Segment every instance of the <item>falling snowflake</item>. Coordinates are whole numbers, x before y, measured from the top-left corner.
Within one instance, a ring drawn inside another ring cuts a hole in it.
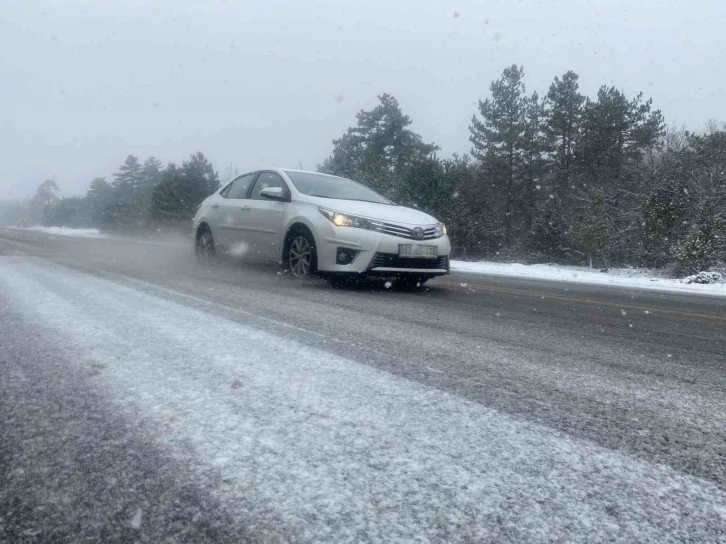
[[[384,285],[384,286],[386,289],[390,289],[392,285],[393,284],[389,281],[387,281]]]
[[[136,529],[138,530],[141,526],[142,522],[142,512],[141,508],[137,508],[137,509],[133,517],[129,520],[129,524],[131,528]]]

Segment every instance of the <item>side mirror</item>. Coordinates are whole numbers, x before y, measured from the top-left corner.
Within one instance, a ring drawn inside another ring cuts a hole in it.
[[[287,201],[287,196],[285,190],[281,187],[269,187],[261,190],[260,195],[263,198],[271,200],[282,201]]]

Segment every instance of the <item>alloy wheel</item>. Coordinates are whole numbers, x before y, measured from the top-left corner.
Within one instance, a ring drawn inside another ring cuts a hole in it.
[[[293,239],[289,251],[289,264],[291,272],[297,277],[306,277],[310,275],[312,270],[313,254],[313,250],[309,241],[306,236],[300,235]]]

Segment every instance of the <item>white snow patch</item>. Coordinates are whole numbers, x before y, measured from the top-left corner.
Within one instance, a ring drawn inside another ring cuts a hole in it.
[[[703,538],[722,518],[726,493],[710,482],[572,437],[304,344],[92,276],[49,263],[6,259],[0,279],[0,295],[18,315],[38,325],[62,349],[68,349],[76,365],[62,370],[75,373],[97,362],[105,369],[92,380],[115,408],[181,463],[180,479],[219,474],[222,482],[218,492],[228,511],[266,531],[270,540],[307,541],[519,541],[666,541]],[[243,385],[233,390],[235,379]]]
[[[451,264],[451,271],[476,274],[518,277],[567,282],[574,282],[676,292],[695,294],[718,295],[726,296],[726,283],[712,283],[708,284],[682,283],[681,280],[659,277],[644,269],[626,268],[618,269],[612,268],[606,273],[601,272],[584,267],[544,264],[526,265],[518,263],[474,262],[453,260]]]
[[[65,227],[45,227],[38,226],[34,227],[30,227],[17,230],[28,230],[42,232],[49,234],[65,236],[89,238],[107,238],[107,235],[103,234],[97,229],[77,229]]]
[[[702,271],[697,274],[691,275],[686,277],[681,280],[683,283],[690,284],[694,283],[701,284],[713,284],[724,283],[725,279],[719,272],[712,272]]]

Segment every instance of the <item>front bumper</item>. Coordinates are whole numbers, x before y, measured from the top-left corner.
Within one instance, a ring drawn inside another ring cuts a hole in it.
[[[384,276],[396,276],[404,274],[423,274],[433,276],[449,273],[450,242],[447,236],[428,240],[416,241],[383,233],[346,227],[331,227],[318,237],[318,271],[332,273]],[[438,258],[415,258],[399,257],[399,244],[418,244],[436,247]],[[338,255],[341,250],[355,252],[355,257],[350,264],[338,264]]]

